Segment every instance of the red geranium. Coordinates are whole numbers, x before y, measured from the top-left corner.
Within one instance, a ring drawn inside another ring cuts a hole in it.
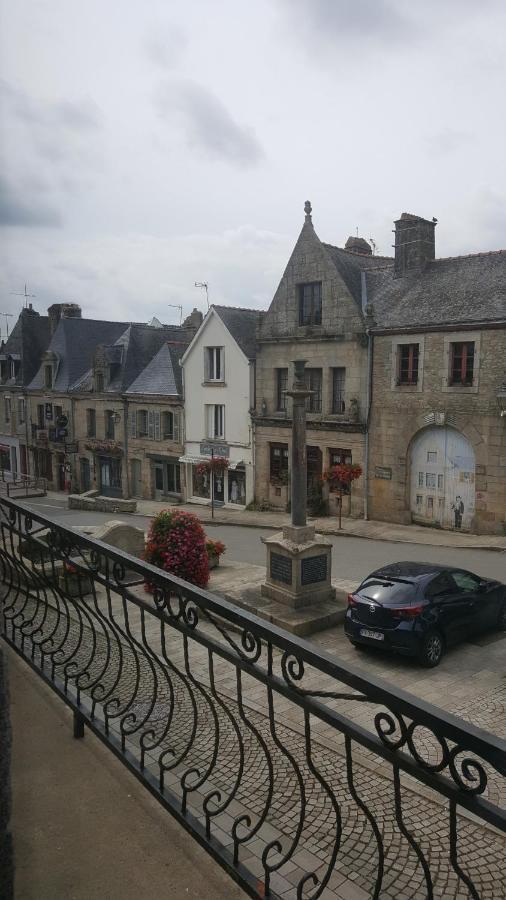
[[[186,511],[176,510],[162,510],[153,520],[148,536],[145,552],[146,561],[190,583],[203,588],[207,586],[209,579],[209,565],[206,547],[206,536],[198,517]],[[145,589],[152,590],[153,585],[147,584]]]

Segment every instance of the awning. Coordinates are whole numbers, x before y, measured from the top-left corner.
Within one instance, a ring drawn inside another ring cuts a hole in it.
[[[204,462],[208,462],[208,459],[202,457],[188,456],[183,456],[179,458],[179,463],[187,463],[196,465]]]
[[[228,469],[230,470],[234,470],[238,468],[239,467],[244,467],[244,460],[239,460],[235,461],[231,461],[229,464]]]

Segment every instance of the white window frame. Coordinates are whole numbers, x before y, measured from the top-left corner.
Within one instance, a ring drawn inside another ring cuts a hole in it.
[[[224,347],[214,346],[205,347],[205,381],[222,383],[224,380]]]
[[[216,439],[225,440],[225,406],[222,404],[207,404],[205,408],[206,416],[206,436],[210,439]]]

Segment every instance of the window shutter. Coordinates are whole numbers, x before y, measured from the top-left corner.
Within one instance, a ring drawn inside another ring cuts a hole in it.
[[[154,415],[154,423],[155,441],[161,441],[160,416],[160,412],[155,410]]]
[[[178,410],[173,410],[173,438],[174,442],[179,442],[180,438],[180,414]]]
[[[137,434],[136,419],[136,412],[132,410],[129,414],[130,422],[130,427],[129,432],[131,438],[136,438]]]
[[[208,348],[204,348],[204,380],[207,381],[210,379],[210,367],[209,362],[210,362],[209,358],[210,354]]]
[[[150,440],[154,440],[155,428],[155,418],[153,410],[149,410],[148,415],[148,437]]]
[[[221,368],[220,377],[220,379],[223,383],[225,380],[225,348],[223,347],[219,348]]]

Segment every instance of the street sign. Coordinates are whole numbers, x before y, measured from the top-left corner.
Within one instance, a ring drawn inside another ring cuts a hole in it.
[[[212,456],[230,458],[230,448],[227,444],[219,443],[206,443],[200,443],[200,454],[203,456]]]
[[[69,443],[65,443],[65,452],[69,454],[77,453],[78,451],[78,442],[73,442]]]

